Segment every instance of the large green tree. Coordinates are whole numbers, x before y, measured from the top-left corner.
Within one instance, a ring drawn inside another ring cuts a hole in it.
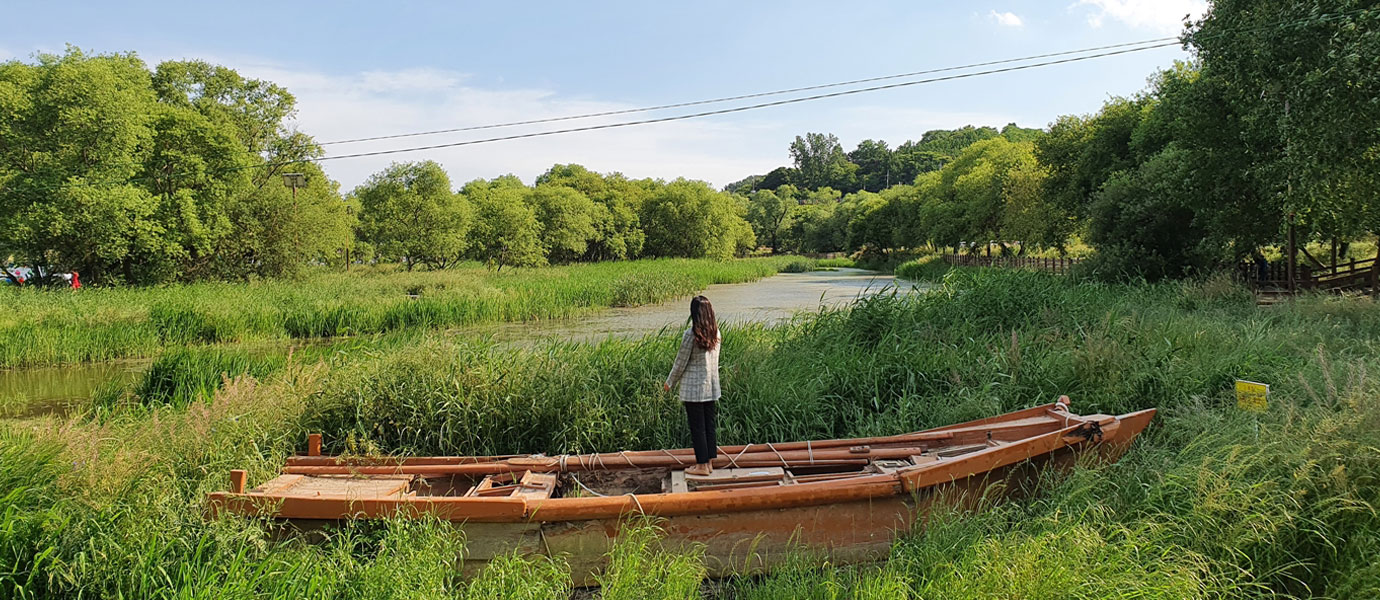
[[[474,207],[475,220],[470,239],[469,254],[497,271],[507,265],[520,266],[538,266],[546,264],[545,252],[541,242],[541,225],[533,208],[526,200],[529,191],[517,178],[510,175],[498,178],[492,181],[476,180],[466,184],[461,191]]]
[[[643,204],[641,218],[646,234],[646,254],[657,256],[728,258],[747,251],[756,244],[751,227],[744,218],[746,207],[739,205],[730,194],[715,191],[704,182],[679,179],[655,189]]]
[[[1244,140],[1251,145],[1251,164],[1248,168],[1256,197],[1280,198],[1280,219],[1293,215],[1295,222],[1324,239],[1353,238],[1363,233],[1380,231],[1380,78],[1380,7],[1363,0],[1215,0],[1203,18],[1191,27],[1186,39],[1202,64],[1201,83],[1215,92],[1210,101],[1193,106],[1210,114],[1231,114],[1236,140],[1211,135],[1210,131],[1194,131],[1198,148],[1211,153],[1229,153]]]
[[[893,160],[892,153],[885,141],[868,139],[861,141],[855,149],[847,154],[847,159],[858,166],[858,186],[865,191],[880,191],[890,186],[893,166]],[[911,181],[898,178],[898,182],[908,183]]]
[[[299,162],[321,152],[309,137],[292,131],[287,124],[296,102],[286,90],[267,82],[242,78],[232,70],[199,62],[165,62],[152,72],[133,54],[89,55],[71,47],[62,55],[39,55],[33,63],[0,62],[0,232],[0,254],[49,272],[75,270],[89,283],[151,283],[175,279],[290,274],[311,261],[326,258],[349,244],[336,233],[349,231],[352,217],[322,173]],[[315,183],[294,196],[280,184],[278,169],[306,172]],[[318,238],[290,232],[323,230]]]
[[[596,239],[596,218],[602,221],[608,218],[607,208],[596,204],[580,191],[570,187],[548,183],[535,186],[527,195],[527,201],[532,207],[541,226],[541,242],[549,261],[560,263],[572,262],[585,254],[591,242]]]
[[[1131,144],[1132,135],[1140,125],[1151,102],[1148,96],[1140,96],[1132,99],[1115,98],[1106,102],[1099,113],[1089,116],[1062,115],[1051,125],[1049,133],[1035,142],[1035,156],[1048,172],[1044,184],[1044,192],[1049,202],[1077,218],[1086,218],[1095,194],[1113,173],[1134,167],[1140,157],[1134,156]]]
[[[360,204],[360,223],[361,237],[370,244],[380,256],[404,261],[410,271],[418,263],[437,269],[448,267],[462,259],[467,245],[467,238],[473,219],[472,208],[464,196],[453,191],[449,177],[441,166],[433,161],[394,163],[383,171],[372,176],[351,194]]]
[[[752,226],[757,240],[767,243],[773,253],[779,252],[783,234],[788,225],[796,203],[789,195],[783,196],[769,190],[758,190],[748,197],[747,219]]]
[[[632,181],[618,173],[601,175],[576,164],[563,165],[557,164],[536,179],[536,185],[560,185],[579,191],[595,203],[592,213],[592,223],[597,233],[589,241],[583,259],[588,260],[626,259],[640,256],[645,239],[638,215],[643,200],[655,183],[648,181]]]
[[[802,137],[798,135],[790,145],[789,151],[800,178],[799,185],[811,189],[827,186],[846,191],[857,189],[857,178],[858,166],[848,160],[837,137],[832,134],[816,133],[808,133]]]

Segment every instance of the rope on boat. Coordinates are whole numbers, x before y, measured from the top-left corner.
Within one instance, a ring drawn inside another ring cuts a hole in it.
[[[768,442],[766,445],[772,452],[776,454],[781,461],[783,467],[788,466],[787,461],[781,453],[775,449],[772,443]],[[811,459],[812,464],[814,459]]]
[[[734,468],[738,467],[735,461],[739,458],[751,448],[752,444],[746,444],[743,448],[738,454],[734,456],[729,459],[729,466]]]
[[[585,491],[595,496],[600,497],[608,497],[605,495],[597,492],[583,484],[574,474],[575,473],[570,473],[570,478],[581,488]]]
[[[682,459],[676,456],[668,450],[664,449],[659,450],[667,456],[671,458],[676,461],[677,466],[682,466],[683,464]]]
[[[806,442],[809,459],[811,465],[814,465],[814,459],[811,445],[811,441],[807,439]]]
[[[636,495],[635,493],[629,492],[625,494],[630,497],[634,502],[637,506],[639,512],[645,515],[647,514]]]

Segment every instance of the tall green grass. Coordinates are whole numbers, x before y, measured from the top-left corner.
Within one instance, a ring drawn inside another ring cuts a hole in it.
[[[83,289],[79,292],[0,287],[0,368],[91,361],[156,354],[162,346],[274,339],[331,337],[414,329],[444,329],[482,323],[560,318],[599,308],[653,303],[692,293],[712,284],[745,282],[774,274],[793,261],[790,256],[723,261],[666,259],[595,263],[495,273],[473,264],[443,271],[403,272],[388,268],[362,269],[354,273],[318,273],[298,282],[276,280],[245,283],[202,283],[150,288]]]
[[[606,597],[683,597],[704,592],[732,598],[1365,598],[1380,595],[1375,555],[1380,546],[1380,360],[1380,311],[1367,299],[1317,297],[1260,310],[1240,290],[1222,282],[1113,286],[1021,271],[974,270],[949,273],[933,294],[874,297],[845,310],[826,310],[778,328],[729,329],[724,336],[720,438],[726,443],[893,433],[993,414],[1071,394],[1076,411],[1117,413],[1154,406],[1161,415],[1120,463],[1078,470],[1032,498],[993,504],[976,513],[932,514],[927,529],[901,541],[883,566],[848,567],[802,561],[772,573],[702,587],[697,554],[666,554],[653,543],[654,530],[624,537],[605,579]],[[463,528],[428,522],[349,523],[318,543],[271,539],[259,522],[237,519],[203,520],[198,504],[207,492],[223,488],[229,468],[247,468],[253,483],[270,478],[310,431],[324,432],[330,450],[417,453],[564,452],[681,446],[688,442],[678,405],[659,385],[675,351],[675,332],[640,340],[609,340],[596,345],[560,344],[525,350],[441,336],[285,364],[264,380],[234,379],[200,402],[115,407],[97,420],[83,417],[0,426],[0,595],[38,598],[307,597],[566,597],[570,580],[561,562],[517,556],[496,561],[472,583],[459,580],[452,560],[464,545]],[[1261,416],[1237,411],[1229,389],[1235,377],[1272,383],[1271,409]]]

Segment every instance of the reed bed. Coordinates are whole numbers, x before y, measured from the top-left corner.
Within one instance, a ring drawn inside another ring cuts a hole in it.
[[[404,330],[446,329],[484,323],[562,318],[599,308],[648,304],[690,294],[712,284],[745,282],[775,274],[795,259],[789,256],[722,261],[667,259],[609,262],[494,272],[474,263],[442,271],[405,272],[391,266],[359,269],[352,273],[317,273],[299,281],[268,280],[245,283],[201,283],[149,288],[99,288],[70,292],[0,287],[0,364],[0,368],[97,361],[157,354],[163,348],[179,345],[348,336]]]
[[[877,295],[847,309],[823,310],[776,328],[748,327],[725,331],[720,436],[724,443],[894,433],[993,414],[1070,394],[1078,412],[1120,412],[1155,406],[1162,414],[1119,464],[1079,469],[1032,498],[991,504],[973,512],[932,515],[926,530],[904,538],[881,566],[845,567],[802,560],[762,576],[703,583],[699,556],[659,551],[654,523],[635,523],[616,548],[599,597],[846,598],[1361,598],[1380,596],[1380,378],[1380,311],[1369,299],[1315,297],[1259,309],[1243,291],[1226,281],[1147,285],[1088,284],[1028,271],[950,271],[930,295]],[[203,494],[224,487],[229,468],[247,468],[253,483],[272,477],[287,455],[303,450],[306,431],[322,431],[332,452],[458,453],[577,452],[687,445],[680,411],[659,383],[675,351],[675,331],[648,338],[520,349],[424,333],[402,343],[292,360],[261,379],[243,376],[191,401],[130,403],[62,419],[0,422],[0,595],[21,598],[366,598],[569,598],[569,576],[560,560],[515,556],[493,563],[473,581],[462,581],[453,566],[464,544],[464,528],[428,521],[352,523],[328,532],[324,541],[274,540],[257,521],[230,518],[206,522],[198,509]],[[1259,415],[1236,410],[1229,388],[1236,377],[1272,383],[1271,408]]]

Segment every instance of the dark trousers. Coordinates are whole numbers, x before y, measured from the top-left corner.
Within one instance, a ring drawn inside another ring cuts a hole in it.
[[[702,464],[707,463],[717,456],[715,409],[716,402],[683,402],[688,420],[697,463]]]

